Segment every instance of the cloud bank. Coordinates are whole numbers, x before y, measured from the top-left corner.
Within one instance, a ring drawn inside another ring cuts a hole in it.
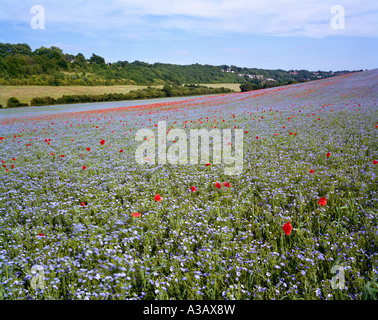
[[[150,0],[76,1],[71,0],[59,1],[34,1],[0,0],[0,23],[14,24],[20,27],[29,26],[32,15],[30,11],[32,6],[38,4],[44,6],[46,17],[46,29],[75,32],[81,33],[87,36],[116,37],[120,38],[161,37],[174,36],[175,32],[196,34],[212,36],[226,34],[267,35],[288,37],[295,36],[322,38],[336,35],[378,38],[378,2],[374,0],[353,1],[349,0],[340,1],[318,0],[252,0]],[[345,11],[345,30],[336,30],[331,28],[330,23],[333,16],[330,9],[336,5],[342,5]]]

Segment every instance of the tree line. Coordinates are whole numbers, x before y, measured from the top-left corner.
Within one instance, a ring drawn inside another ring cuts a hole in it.
[[[103,57],[93,54],[88,60],[81,52],[76,55],[64,53],[60,48],[53,46],[49,48],[43,47],[32,51],[28,44],[20,44],[0,43],[0,85],[53,85],[57,86],[68,85],[110,85],[144,85],[151,86],[168,84],[173,85],[215,83],[238,83],[242,84],[251,83],[257,85],[254,87],[263,86],[269,78],[275,79],[274,85],[288,84],[292,81],[300,82],[337,75],[350,71],[331,72],[319,71],[315,73],[305,70],[299,70],[295,72],[282,70],[272,70],[252,68],[242,68],[235,66],[230,67],[225,65],[218,66],[194,64],[188,65],[182,65],[158,63],[151,64],[139,61],[130,62],[126,61],[118,61],[114,63],[107,63]]]
[[[147,88],[131,91],[128,93],[109,93],[98,95],[64,95],[58,98],[48,97],[36,97],[30,100],[30,106],[42,106],[60,104],[88,103],[93,102],[100,102],[117,101],[130,100],[145,99],[158,98],[173,97],[188,96],[210,94],[223,94],[233,92],[233,90],[224,87],[218,88],[212,88],[196,85],[176,86],[178,85],[171,86],[167,84],[161,89],[158,89],[149,87]],[[15,97],[10,97],[7,102],[7,107],[11,108],[14,107],[19,107],[28,106],[28,104],[22,103]]]

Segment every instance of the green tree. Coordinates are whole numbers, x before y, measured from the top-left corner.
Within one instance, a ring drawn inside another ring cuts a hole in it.
[[[168,97],[172,96],[172,87],[170,85],[166,84],[165,84],[162,90],[163,91],[165,92]]]
[[[5,43],[0,43],[0,57],[4,57],[8,55],[15,54],[31,55],[32,52],[30,46],[26,44],[12,44],[8,43],[4,44]]]
[[[16,107],[21,106],[21,105],[20,101],[16,98],[14,97],[10,97],[7,101],[7,107]]]
[[[90,63],[93,64],[105,64],[105,59],[100,56],[96,55],[97,54],[92,53],[92,55],[89,60]]]
[[[241,85],[240,86],[241,92],[245,92],[253,90],[255,90],[256,86],[254,84],[250,83],[246,83]]]
[[[80,66],[83,67],[85,67],[87,63],[87,61],[82,53],[78,53],[75,58],[75,63]]]

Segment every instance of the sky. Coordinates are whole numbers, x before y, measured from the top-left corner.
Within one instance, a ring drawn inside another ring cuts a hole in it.
[[[189,64],[232,65],[242,67],[291,70],[330,71],[372,69],[378,68],[378,0],[204,0],[58,0],[39,1],[0,0],[0,43],[27,43],[34,50],[43,46],[48,47],[55,46],[70,54],[83,53],[87,59],[94,53],[103,57],[107,62],[126,61],[132,62],[136,60],[151,63],[159,62],[185,65]]]

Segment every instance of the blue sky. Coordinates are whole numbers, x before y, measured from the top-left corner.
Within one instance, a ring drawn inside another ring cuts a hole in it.
[[[140,0],[112,0],[102,1],[94,0],[34,1],[0,0],[0,43],[28,43],[33,50],[42,46],[58,46],[66,53],[76,54],[82,52],[87,59],[94,53],[103,57],[109,62],[114,62],[119,60],[188,64],[196,63],[218,65],[231,65],[271,69],[305,69],[314,71],[374,69],[378,67],[378,0],[342,0],[338,1],[320,0]],[[36,29],[32,27],[32,20],[38,12],[31,13],[31,8],[38,4],[44,8],[44,29]],[[344,25],[342,26],[342,14],[344,12]]]

